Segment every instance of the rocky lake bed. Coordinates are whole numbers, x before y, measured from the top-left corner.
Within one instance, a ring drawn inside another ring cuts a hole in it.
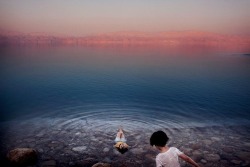
[[[94,128],[90,126],[65,127],[62,129],[57,126],[39,126],[26,123],[17,127],[4,124],[1,127],[1,164],[6,163],[6,154],[11,150],[17,148],[32,148],[36,150],[38,154],[38,160],[35,166],[40,167],[56,167],[54,166],[64,167],[68,166],[73,167],[90,167],[99,162],[107,163],[115,167],[131,167],[135,166],[148,167],[155,166],[155,158],[158,153],[156,148],[150,146],[149,139],[152,133],[156,130],[163,130],[169,135],[170,139],[168,145],[179,148],[183,152],[192,158],[202,166],[207,167],[217,167],[221,166],[230,167],[250,166],[250,130],[249,126],[217,126],[193,128],[177,128],[153,129],[141,128],[127,129],[124,125],[124,132],[127,139],[127,143],[130,147],[126,153],[122,154],[113,147],[115,137],[117,130],[116,126]],[[190,165],[180,160],[182,166],[187,167]]]

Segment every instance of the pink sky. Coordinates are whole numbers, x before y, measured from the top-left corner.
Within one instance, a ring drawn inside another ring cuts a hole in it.
[[[189,30],[202,31],[206,31],[227,34],[245,34],[250,35],[250,0],[244,0],[179,0],[174,1],[160,0],[131,0],[123,1],[119,0],[91,1],[72,0],[68,1],[60,0],[44,0],[40,1],[32,0],[0,0],[0,30],[9,31],[17,31],[25,33],[40,32],[51,34],[62,35],[81,36],[99,33],[103,33],[121,31],[137,31],[150,32],[173,31],[185,31]]]

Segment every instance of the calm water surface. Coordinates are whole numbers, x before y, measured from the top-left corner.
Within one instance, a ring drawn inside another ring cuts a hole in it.
[[[175,49],[140,48],[130,47],[126,48],[118,47],[110,48],[85,47],[11,47],[1,49],[1,80],[0,84],[1,114],[1,122],[12,121],[26,121],[30,120],[57,121],[58,126],[62,128],[73,126],[83,120],[93,123],[93,127],[105,129],[111,127],[123,126],[128,130],[144,128],[152,128],[171,127],[175,128],[190,127],[204,127],[214,125],[250,125],[250,57],[242,53],[205,50],[192,51],[192,49],[181,50]]]

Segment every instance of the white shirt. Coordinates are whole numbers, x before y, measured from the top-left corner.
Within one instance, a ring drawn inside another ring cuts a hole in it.
[[[180,165],[178,157],[179,155],[183,154],[180,150],[174,147],[170,147],[167,151],[163,153],[159,153],[156,157],[156,167],[180,167]]]

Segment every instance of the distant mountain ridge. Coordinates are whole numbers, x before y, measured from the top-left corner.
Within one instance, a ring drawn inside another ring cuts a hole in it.
[[[53,45],[57,44],[64,45],[108,45],[112,44],[133,45],[178,45],[207,45],[211,46],[226,45],[235,45],[239,46],[250,47],[250,36],[228,35],[221,34],[208,32],[192,31],[182,31],[160,32],[156,33],[146,32],[136,32],[123,31],[119,32],[116,32],[104,34],[100,34],[88,36],[79,37],[69,36],[57,36],[49,35],[45,33],[32,33],[26,34],[18,32],[0,32],[0,44],[6,44],[4,45],[13,44],[44,44]]]

